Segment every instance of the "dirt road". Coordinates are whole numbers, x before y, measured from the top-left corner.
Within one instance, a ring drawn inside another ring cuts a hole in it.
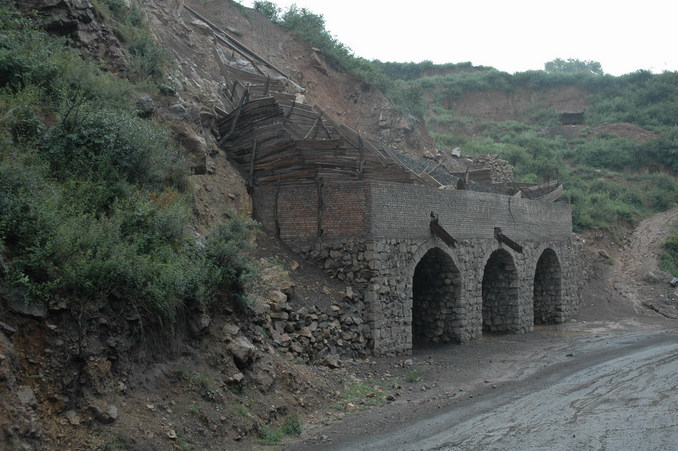
[[[672,449],[678,446],[678,334],[674,332],[653,332],[619,334],[612,337],[586,338],[574,343],[575,354],[567,360],[549,365],[524,379],[507,383],[494,390],[477,392],[432,416],[409,423],[395,423],[384,429],[348,435],[334,442],[324,444],[323,449],[351,450],[518,449]],[[320,444],[309,444],[312,449]]]
[[[647,218],[639,224],[625,246],[621,249],[618,260],[614,266],[611,282],[615,289],[632,303],[637,312],[649,308],[669,318],[678,319],[678,303],[674,302],[675,295],[674,290],[667,282],[671,279],[671,275],[663,272],[658,268],[658,257],[673,222],[678,221],[678,205],[670,209]]]

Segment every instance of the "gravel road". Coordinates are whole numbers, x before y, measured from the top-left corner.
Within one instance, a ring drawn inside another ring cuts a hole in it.
[[[592,449],[678,449],[678,334],[675,330],[653,331],[645,330],[606,335],[584,336],[568,342],[568,354],[563,355],[560,347],[558,354],[565,357],[552,360],[527,376],[498,384],[495,389],[467,391],[452,403],[437,410],[427,410],[411,417],[393,418],[389,421],[376,421],[368,415],[325,431],[333,440],[322,443],[314,441],[298,444],[289,449],[355,450],[411,450],[544,449],[555,450]],[[371,423],[373,427],[360,427]]]
[[[551,366],[518,383],[505,385],[502,389],[485,396],[473,398],[451,410],[386,433],[337,443],[330,449],[374,450],[505,449],[545,449],[556,450],[591,449],[678,449],[678,335],[674,333],[619,338],[607,342],[601,348],[585,351],[569,361]]]

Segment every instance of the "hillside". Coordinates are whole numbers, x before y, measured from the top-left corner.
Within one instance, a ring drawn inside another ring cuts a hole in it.
[[[544,149],[559,157],[551,164],[574,163],[564,179],[573,199],[598,209],[605,200],[591,200],[573,174],[583,173],[588,186],[624,188],[617,196],[631,196],[635,210],[628,212],[616,204],[608,226],[621,216],[629,222],[671,206],[678,190],[670,163],[620,181],[620,173],[574,165],[578,157],[557,138],[557,148],[548,140],[573,126],[553,123],[554,111],[575,112],[592,106],[591,92],[578,84],[549,88],[458,92],[439,103],[444,86],[425,91],[424,117],[411,114],[387,94],[345,69],[334,59],[261,14],[230,1],[97,0],[92,2],[31,0],[17,3],[24,19],[3,3],[0,39],[0,349],[0,449],[244,449],[274,446],[291,435],[326,443],[323,428],[374,406],[402,408],[406,400],[422,407],[455,391],[484,384],[482,375],[521,375],[519,362],[485,368],[476,345],[456,348],[454,357],[418,355],[375,359],[364,354],[363,304],[348,281],[333,278],[274,239],[255,230],[247,181],[233,164],[213,130],[229,114],[229,93],[237,89],[224,74],[230,70],[265,83],[247,88],[268,90],[270,82],[285,86],[281,96],[310,108],[316,104],[333,123],[342,124],[391,148],[418,173],[440,171],[454,181],[449,172],[490,166],[494,175],[513,180],[512,166],[491,154],[507,158],[528,181],[547,179],[552,166],[540,169],[529,157]],[[581,215],[580,224],[595,253],[582,249],[581,258],[597,262],[578,284],[596,280],[589,293],[601,303],[583,312],[580,319],[605,321],[611,312],[595,310],[601,305],[625,306],[624,299],[606,294],[610,257],[616,257],[615,286],[638,305],[652,306],[666,317],[675,315],[675,295],[661,279],[648,281],[638,272],[656,256],[671,224],[668,214],[648,226],[652,236],[645,259],[629,262],[616,252],[622,237],[594,227],[603,224]],[[668,139],[666,124],[657,126],[628,118],[628,122],[577,125],[577,132],[616,143],[613,136],[652,143]],[[429,78],[487,71],[486,68],[429,68],[417,74]],[[539,338],[522,337],[521,359],[535,355]],[[650,181],[657,182],[654,198],[634,197]],[[652,303],[651,294],[660,284],[665,303]],[[491,352],[505,352],[508,343],[494,341]],[[598,149],[576,141],[593,159]],[[462,158],[448,156],[450,148],[462,146]],[[451,365],[461,368],[447,381]],[[641,309],[637,317],[652,324]],[[638,277],[638,286],[624,281]]]
[[[459,147],[466,154],[495,154],[512,163],[516,179],[541,182],[557,179],[565,184],[565,193],[572,199],[575,230],[581,231],[593,228],[609,229],[620,223],[633,223],[648,215],[671,208],[678,195],[675,136],[678,130],[672,117],[678,97],[675,87],[676,73],[652,74],[643,71],[619,77],[581,73],[550,73],[535,71],[511,75],[490,69],[403,80],[404,89],[420,92],[426,123],[438,146],[445,148]]]

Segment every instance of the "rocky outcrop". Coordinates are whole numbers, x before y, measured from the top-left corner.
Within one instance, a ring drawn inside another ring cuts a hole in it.
[[[397,110],[389,102],[382,110],[379,116],[377,138],[388,147],[394,149],[418,156],[430,158],[434,158],[439,155],[434,142],[429,135],[422,120],[412,115],[402,113]]]
[[[26,0],[17,3],[19,8],[25,12],[35,14],[39,19],[43,27],[51,33],[69,38],[75,46],[82,49],[89,55],[99,60],[105,61],[118,70],[123,69],[125,59],[121,44],[111,28],[104,24],[99,14],[90,1],[84,0]]]
[[[6,446],[10,449],[41,449],[43,445],[43,439],[39,424],[39,418],[37,409],[38,405],[34,390],[28,385],[23,385],[20,379],[21,371],[21,363],[11,339],[18,332],[17,328],[4,322],[0,322],[0,447]]]

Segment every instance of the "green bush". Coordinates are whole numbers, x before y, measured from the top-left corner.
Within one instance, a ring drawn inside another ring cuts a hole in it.
[[[274,22],[279,21],[279,17],[282,10],[273,3],[269,1],[254,1],[253,5],[253,9],[259,12],[270,20]]]
[[[0,5],[0,88],[6,88],[12,92],[16,92],[28,86],[37,85],[57,79],[60,72],[57,56],[62,50],[62,43],[51,39],[46,39],[45,33],[37,30],[14,10]],[[46,94],[53,95],[54,91],[46,90]]]
[[[262,425],[258,431],[258,435],[262,442],[269,445],[273,445],[277,444],[286,436],[297,436],[301,434],[302,430],[302,426],[296,414],[290,414],[285,420],[284,424],[281,426],[276,428],[269,425]]]
[[[137,117],[133,112],[103,108],[98,105],[88,103],[68,111],[61,123],[47,134],[39,147],[55,174],[63,178],[78,177],[102,177],[109,182],[124,181],[145,186],[157,187],[170,180],[176,183],[182,182],[178,165],[181,163],[178,152],[172,143],[168,132],[157,127],[153,123]]]
[[[240,216],[234,216],[228,223],[217,226],[207,240],[204,251],[213,286],[223,294],[230,294],[230,298],[243,308],[249,300],[243,295],[245,286],[257,275],[257,269],[246,253],[252,246],[250,240],[255,224],[251,220],[247,220]]]
[[[663,246],[663,250],[660,254],[660,267],[674,276],[678,278],[678,222],[674,222],[671,232]]]
[[[114,32],[124,45],[130,56],[130,79],[141,80],[149,79],[153,81],[158,81],[164,73],[164,67],[167,57],[163,49],[155,39],[143,19],[142,13],[137,7],[122,0],[94,0],[93,4],[95,8],[104,19],[113,22]]]
[[[186,169],[166,129],[136,116],[126,101],[135,88],[75,56],[62,43],[33,28],[10,9],[0,6],[0,73],[6,74],[0,81],[0,105],[4,112],[0,119],[0,250],[3,262],[0,283],[18,289],[28,302],[61,302],[87,310],[121,302],[134,308],[145,320],[172,319],[191,302],[217,306],[227,303],[242,304],[244,287],[255,275],[255,267],[246,254],[254,224],[237,216],[216,228],[203,244],[197,240],[191,228],[192,202],[186,188]],[[104,1],[112,15],[127,10],[114,1]]]
[[[167,57],[164,50],[158,43],[147,28],[143,27],[141,28],[131,25],[121,25],[117,30],[119,36],[126,45],[127,50],[131,56],[131,63],[133,78],[138,79],[150,78],[152,80],[158,80],[164,75],[164,67]]]
[[[620,170],[622,169],[636,167],[638,162],[638,144],[622,138],[610,137],[601,137],[583,141],[575,150],[575,161],[581,164],[591,166],[597,168],[603,168]]]

